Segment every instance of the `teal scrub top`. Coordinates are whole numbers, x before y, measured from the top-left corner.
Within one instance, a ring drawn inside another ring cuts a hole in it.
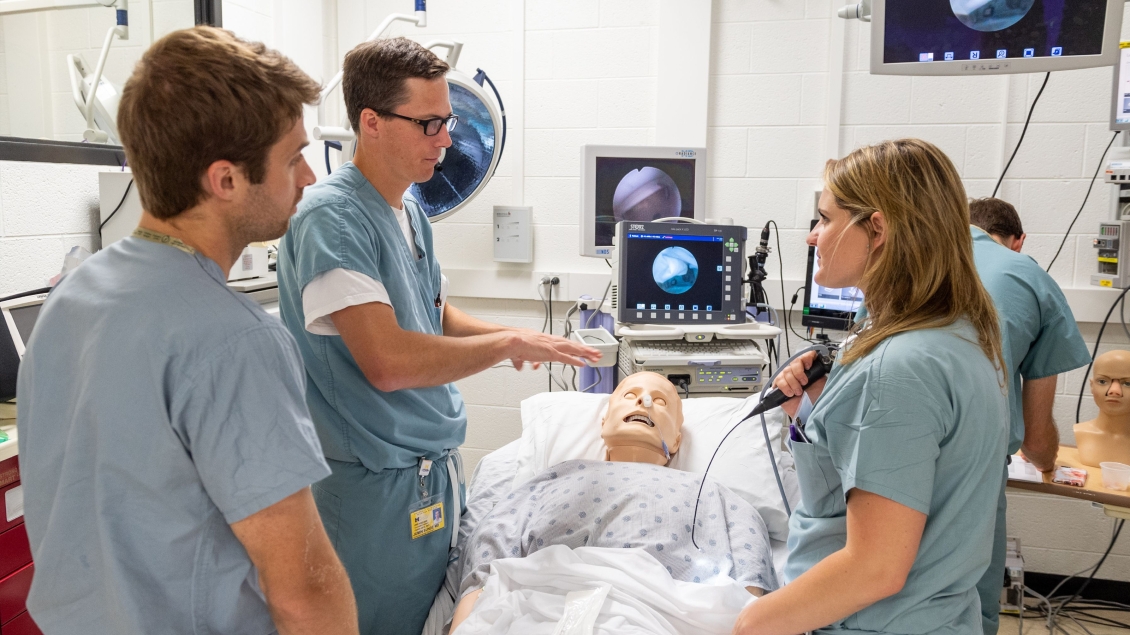
[[[991,296],[999,314],[1006,361],[1009,371],[1010,429],[1008,451],[1011,456],[1019,450],[1024,438],[1024,429],[1021,379],[1036,379],[1048,377],[1087,365],[1090,361],[1090,354],[1079,332],[1075,319],[1059,286],[1031,257],[1013,251],[997,243],[987,233],[976,227],[971,227],[975,264],[983,285]]]
[[[403,202],[414,232],[418,258],[413,258],[392,209],[353,163],[347,163],[317,184],[308,187],[280,247],[277,266],[281,317],[301,349],[308,379],[307,399],[326,457],[343,462],[360,462],[372,471],[413,467],[420,457],[436,460],[465,441],[466,417],[463,399],[453,384],[385,392],[377,389],[369,382],[339,335],[316,335],[306,330],[302,299],[303,288],[319,274],[338,268],[356,271],[385,285],[400,329],[431,335],[442,335],[441,270],[434,252],[431,226],[416,201],[406,196]]]
[[[981,630],[980,602],[975,586],[990,562],[997,500],[1002,484],[1008,406],[999,374],[978,346],[975,329],[965,320],[948,327],[907,332],[887,338],[866,355],[848,365],[836,363],[803,428],[810,443],[792,442],[802,501],[790,519],[789,554],[783,575],[790,582],[846,544],[846,494],[855,487],[876,494],[928,515],[920,547],[903,590],[819,631],[823,633],[975,633]]]
[[[95,254],[57,284],[42,308],[18,375],[19,458],[25,492],[26,529],[36,567],[26,607],[43,632],[94,635],[142,635],[156,633],[215,633],[257,635],[276,630],[259,584],[258,572],[231,526],[330,475],[305,403],[303,365],[293,339],[280,322],[247,296],[233,291],[217,263],[198,252],[127,236]]]

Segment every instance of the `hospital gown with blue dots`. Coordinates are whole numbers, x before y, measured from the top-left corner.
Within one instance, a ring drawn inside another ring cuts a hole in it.
[[[561,463],[522,484],[506,495],[472,533],[466,548],[460,596],[484,586],[491,563],[496,559],[522,557],[554,544],[576,547],[641,548],[662,563],[674,579],[689,582],[706,582],[725,575],[743,584],[771,591],[779,586],[772,564],[768,531],[761,516],[750,504],[726,488],[708,479],[702,491],[697,520],[693,521],[701,475],[649,464],[573,460]],[[693,535],[698,548],[692,542],[692,521],[698,524]]]

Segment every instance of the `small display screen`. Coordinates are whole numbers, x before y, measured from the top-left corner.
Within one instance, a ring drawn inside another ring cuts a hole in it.
[[[18,334],[25,346],[29,341],[32,331],[42,307],[42,303],[32,305],[9,309],[9,311],[15,324]]]
[[[722,311],[726,273],[724,259],[726,247],[722,236],[669,235],[654,233],[630,232],[627,236],[628,253],[622,265],[631,267],[625,270],[627,283],[622,291],[627,308],[633,310],[684,311],[715,312]]]
[[[883,63],[901,63],[1098,55],[1102,52],[1107,0],[886,0]]]
[[[1130,125],[1130,48],[1121,48],[1117,70],[1118,76],[1114,97],[1115,101],[1114,120],[1114,125]]]
[[[813,287],[809,299],[809,308],[814,309],[847,313],[853,315],[861,307],[863,295],[859,289],[853,287],[843,288],[830,288],[822,286],[815,282],[815,277],[820,268],[815,248],[813,248],[813,276],[808,283]]]
[[[650,222],[664,218],[677,217],[693,218],[695,193],[695,159],[668,159],[617,157],[597,157],[595,175],[596,219],[595,244],[600,247],[613,245],[616,222],[625,221]]]

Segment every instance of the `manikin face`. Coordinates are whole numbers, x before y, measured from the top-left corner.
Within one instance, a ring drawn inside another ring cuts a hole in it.
[[[1090,383],[1093,397],[1101,412],[1110,417],[1130,417],[1130,351],[1114,350],[1099,356],[1095,361],[1093,375]]]
[[[815,282],[825,287],[832,288],[858,287],[866,268],[869,251],[869,242],[868,233],[861,224],[851,225],[851,214],[836,205],[834,196],[824,188],[819,201],[819,221],[809,234],[806,241],[808,245],[817,247],[817,254],[819,261],[819,269],[815,275]]]
[[[610,450],[626,446],[649,450],[651,462],[664,465],[668,462],[662,449],[665,442],[668,454],[675,455],[680,445],[683,420],[681,402],[677,391],[668,379],[655,373],[641,372],[629,376],[622,381],[610,398],[607,412],[602,423],[602,437]],[[648,396],[651,401],[650,408],[646,406]]]
[[[453,145],[449,132],[444,126],[435,136],[425,136],[423,127],[413,122],[393,117],[379,119],[379,151],[387,160],[390,168],[400,180],[418,183],[425,182],[432,178],[435,167],[444,149]],[[447,80],[444,76],[432,79],[410,78],[404,81],[409,96],[408,101],[392,110],[395,114],[420,120],[446,117],[452,114]]]

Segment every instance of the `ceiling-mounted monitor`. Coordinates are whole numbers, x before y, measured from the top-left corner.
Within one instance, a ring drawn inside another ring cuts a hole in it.
[[[704,221],[706,190],[706,148],[638,146],[611,146],[585,145],[581,153],[581,181],[580,256],[610,258],[613,250],[616,224],[622,221],[652,222],[662,219],[679,217]]]
[[[897,75],[972,75],[1044,72],[1115,65],[1118,56],[1124,0],[874,0],[872,6],[870,73]]]

